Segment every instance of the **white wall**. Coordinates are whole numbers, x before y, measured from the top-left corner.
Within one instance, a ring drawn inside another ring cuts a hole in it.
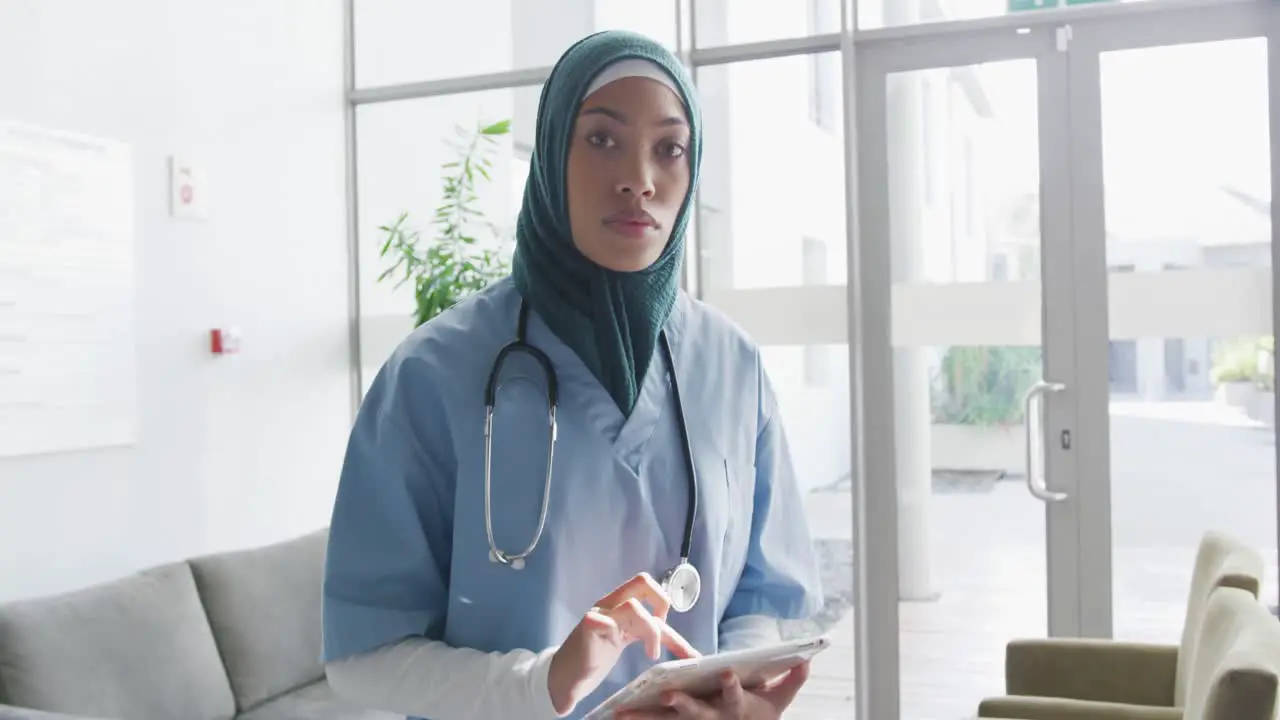
[[[136,170],[136,254],[140,437],[135,447],[0,460],[0,601],[73,588],[188,555],[271,542],[327,524],[349,420],[346,255],[344,233],[342,58],[342,12],[339,0],[225,0],[203,3],[158,0],[0,0],[0,117],[130,142]],[[175,222],[167,216],[167,155],[175,152],[201,158],[209,175],[213,215],[204,225]],[[241,355],[215,359],[206,352],[207,329],[237,323],[246,333]]]

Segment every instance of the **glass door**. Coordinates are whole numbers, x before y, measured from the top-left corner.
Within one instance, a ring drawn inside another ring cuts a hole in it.
[[[1086,631],[1128,640],[1176,643],[1180,638],[1196,545],[1206,530],[1227,531],[1259,550],[1269,562],[1265,601],[1275,603],[1277,522],[1274,369],[1274,258],[1273,199],[1275,83],[1267,71],[1277,48],[1267,37],[1275,4],[1238,3],[1208,8],[1155,10],[1139,15],[1072,23],[1069,48],[1072,106],[1074,245],[1077,260],[1080,429],[1079,436]]]
[[[1004,692],[1005,647],[1012,638],[1080,634],[1079,515],[1074,493],[1074,297],[1070,233],[1067,68],[1056,29],[1045,25],[957,32],[915,40],[896,38],[858,43],[859,295],[851,311],[861,314],[865,518],[869,574],[871,717],[913,719],[973,716],[981,698]]]
[[[868,699],[872,718],[970,717],[983,696],[1004,693],[1005,647],[1013,638],[1081,636],[1178,643],[1196,546],[1207,529],[1230,531],[1270,560],[1264,600],[1276,603],[1277,481],[1274,378],[1277,142],[1280,5],[1240,1],[1198,5],[1154,3],[1050,13],[932,31],[864,33],[857,45],[858,200],[857,277],[850,310],[860,331],[855,357],[863,461],[861,484],[867,572]]]

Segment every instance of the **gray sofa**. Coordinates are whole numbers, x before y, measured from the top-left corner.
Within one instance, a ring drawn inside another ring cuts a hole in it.
[[[149,569],[108,583],[54,596],[0,604],[0,720],[387,720],[396,716],[361,711],[338,700],[326,684],[320,658],[320,595],[327,530],[265,547],[210,555]]]

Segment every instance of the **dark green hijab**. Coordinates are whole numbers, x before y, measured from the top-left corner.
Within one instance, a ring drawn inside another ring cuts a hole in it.
[[[573,349],[613,398],[625,416],[630,414],[658,342],[659,335],[677,297],[691,202],[701,158],[701,122],[692,83],[680,61],[663,46],[639,34],[608,30],[588,36],[571,46],[555,65],[541,92],[530,170],[517,223],[517,239],[512,274],[517,289],[560,340]],[[606,67],[625,59],[647,59],[664,69],[680,92],[692,132],[686,155],[690,163],[690,190],[672,226],[668,244],[653,265],[638,272],[618,272],[601,267],[582,254],[572,242],[566,188],[566,172],[569,149],[578,111],[593,80]]]

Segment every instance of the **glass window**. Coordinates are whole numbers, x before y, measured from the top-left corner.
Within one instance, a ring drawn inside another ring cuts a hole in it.
[[[842,72],[841,57],[837,52],[810,55],[810,102],[811,120],[819,127],[830,132],[838,130],[837,120],[840,115],[839,107],[842,102],[841,82]],[[828,0],[809,0],[808,7],[810,34],[819,35],[840,31],[839,7]]]
[[[842,73],[841,56],[837,53],[822,53],[810,56],[811,120],[819,127],[830,132],[838,130],[837,124],[840,113],[839,107],[842,102],[841,81]],[[808,0],[809,34],[818,35],[839,32],[841,28],[840,11],[838,4],[825,0]]]
[[[857,24],[859,29],[866,30],[944,21],[967,20],[1046,11],[1068,6],[1100,3],[1145,2],[1149,0],[963,0],[956,2],[940,2],[936,0],[857,0]]]
[[[828,270],[828,255],[826,242],[812,237],[804,237],[802,241],[802,281],[804,285],[813,285],[826,284],[826,277]],[[806,345],[804,349],[804,360],[805,384],[810,387],[824,387],[831,381],[832,349],[827,345]]]
[[[1270,570],[1276,564],[1276,482],[1271,200],[1272,196],[1268,42],[1264,37],[1104,52],[1099,61],[1106,257],[1109,268],[1108,286],[1110,503],[1115,638],[1140,642],[1175,636],[1180,631],[1194,559],[1204,531],[1222,528],[1262,553]],[[1268,571],[1263,590],[1264,603],[1277,601],[1276,577]],[[1152,498],[1160,498],[1160,512],[1152,514]]]
[[[698,82],[703,102],[706,140],[698,220],[702,287],[705,292],[825,284],[844,284],[846,275],[846,243],[844,155],[842,105],[837,102],[834,132],[817,126],[808,109],[807,85],[810,57],[795,57],[713,66],[698,70]],[[826,273],[805,279],[805,237],[822,244],[826,252]]]
[[[805,2],[770,0],[698,0],[694,5],[694,17],[697,46],[702,48],[836,33],[840,31],[841,13],[840,8],[841,0],[805,0]]]
[[[587,34],[604,29],[628,29],[646,34],[674,50],[676,46],[676,0],[647,0],[643,3],[612,0],[480,0],[473,2],[382,0],[355,0],[354,14],[356,86],[366,87],[432,80],[552,65],[568,46]]]
[[[439,208],[454,205],[461,194],[475,195],[464,204],[481,214],[464,228],[482,245],[509,259],[514,243],[515,222],[529,162],[526,148],[531,146],[539,87],[534,86],[359,106],[357,111],[359,284],[365,384],[395,346],[414,326],[416,304],[412,281],[397,286],[404,269],[385,279],[378,277],[394,263],[394,248],[385,256],[380,253],[399,217],[404,235],[418,234],[416,254],[452,236],[436,218]],[[474,184],[463,193],[448,193],[447,188],[466,174],[459,162],[469,159],[474,163],[484,159],[488,164],[487,175],[473,172]],[[485,135],[478,131],[508,121],[508,131]],[[446,216],[457,216],[458,212],[446,210]]]
[[[774,387],[809,530],[819,557],[824,606],[813,618],[805,621],[783,621],[780,626],[784,637],[829,633],[834,646],[814,659],[809,679],[785,714],[798,720],[852,717],[855,708],[853,585],[854,556],[852,543],[853,489],[851,480],[850,401],[848,379],[849,348],[847,344],[772,345],[761,348],[762,362]],[[817,385],[806,382],[808,360],[815,352],[825,355],[831,368],[827,382]]]
[[[982,697],[1002,693],[1004,649],[1009,637],[1044,637],[1048,631],[1044,510],[1025,487],[1024,397],[1032,382],[1042,377],[1041,297],[1037,281],[1041,242],[1038,216],[1040,179],[1037,63],[1034,59],[890,73],[885,82],[886,177],[892,283],[894,448],[897,507],[901,716],[906,719],[967,717]],[[972,304],[978,284],[983,296],[999,298],[991,307]]]

